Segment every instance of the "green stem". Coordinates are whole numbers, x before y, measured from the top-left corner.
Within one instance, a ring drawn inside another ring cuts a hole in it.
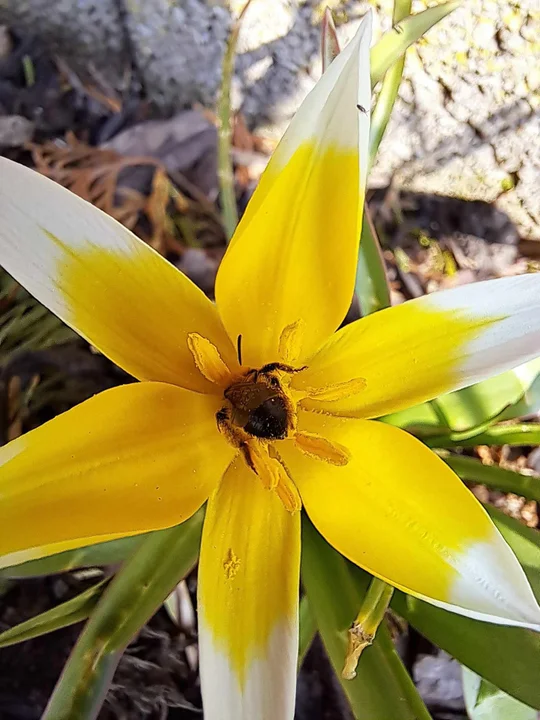
[[[369,148],[369,169],[374,164],[380,143],[383,137],[397,97],[404,69],[405,57],[403,54],[387,72],[383,80],[376,104],[373,110],[371,120]],[[411,11],[412,0],[395,0],[392,19],[394,26],[409,15]]]
[[[350,680],[356,676],[356,671],[360,656],[364,649],[372,644],[378,629],[383,620],[393,594],[393,587],[378,578],[373,578],[363,601],[356,619],[349,631],[349,644],[342,675],[343,679]]]
[[[364,209],[355,285],[355,290],[364,316],[390,306],[390,291],[386,274],[386,270],[379,242],[372,221],[369,209],[366,202]]]
[[[223,59],[222,76],[217,106],[218,134],[218,176],[223,216],[223,223],[227,239],[230,240],[238,223],[238,214],[235,190],[232,157],[232,133],[231,90],[235,59],[237,42],[243,17],[252,0],[248,0],[232,26],[226,46]]]

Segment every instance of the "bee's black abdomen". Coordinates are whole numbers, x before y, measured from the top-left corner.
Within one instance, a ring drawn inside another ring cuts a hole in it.
[[[266,400],[260,405],[249,413],[249,418],[244,428],[247,432],[256,437],[267,439],[284,439],[287,435],[289,422],[288,413],[288,409],[285,399],[279,396],[275,396]]]

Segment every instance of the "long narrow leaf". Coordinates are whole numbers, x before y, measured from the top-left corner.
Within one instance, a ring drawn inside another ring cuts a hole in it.
[[[460,0],[452,0],[409,16],[398,23],[389,31],[384,34],[371,50],[371,79],[372,87],[382,80],[385,74],[389,69],[412,44],[425,34],[428,30],[454,10],[461,4]]]
[[[442,459],[464,480],[481,483],[492,489],[513,493],[535,501],[540,502],[540,478],[496,466],[484,465],[480,460],[464,456],[451,455]]]
[[[0,578],[10,578],[15,579],[44,576],[65,572],[79,568],[112,565],[125,561],[148,535],[140,535],[132,537],[124,538],[81,548],[60,553],[42,559],[29,561],[15,566],[0,569]]]
[[[70,656],[44,714],[43,720],[90,720],[97,717],[107,689],[125,647],[161,605],[172,590],[194,565],[198,555],[202,525],[202,512],[179,526],[150,534],[139,547],[108,587]]]
[[[394,9],[394,28],[385,34],[371,50],[371,79],[373,88],[387,73],[372,119],[369,156],[369,167],[373,162],[381,139],[385,129],[396,98],[403,68],[405,50],[435,24],[458,6],[459,2],[450,2],[414,15],[405,16],[410,10],[411,0],[397,0]],[[369,210],[366,205],[362,225],[355,290],[358,297],[363,314],[374,312],[390,305],[390,294],[384,262],[376,232],[370,217]]]
[[[315,637],[317,631],[317,627],[314,615],[308,599],[306,595],[301,598],[299,612],[299,639],[298,662],[298,667],[301,667]]]
[[[372,221],[368,206],[366,202],[363,218],[356,276],[355,291],[357,295],[363,316],[390,306],[391,302],[389,288],[384,261],[377,236]]]
[[[221,201],[223,212],[223,223],[227,238],[230,241],[238,222],[238,214],[235,191],[232,158],[231,152],[232,148],[233,116],[231,102],[231,91],[236,53],[236,48],[243,17],[250,4],[251,0],[247,0],[242,10],[232,26],[227,42],[222,65],[222,76],[217,106],[218,126],[218,175]]]
[[[390,118],[398,93],[404,69],[405,55],[402,55],[388,71],[383,80],[376,104],[372,113],[370,127],[369,158],[369,168],[373,165],[383,136]],[[392,20],[394,25],[409,15],[411,10],[412,0],[395,0]]]
[[[536,423],[494,426],[475,435],[455,433],[422,437],[423,442],[429,447],[436,448],[469,447],[474,447],[480,445],[493,445],[534,446],[540,444],[540,424]]]
[[[75,597],[55,607],[9,629],[0,634],[0,648],[16,644],[51,632],[87,619],[96,606],[103,592],[106,581],[102,581]]]
[[[326,543],[310,522],[305,518],[302,536],[302,579],[322,638],[333,666],[340,679],[356,719],[429,720],[429,715],[394,647],[387,629],[383,624],[379,629],[373,645],[365,650],[360,660],[356,677],[349,681],[341,680],[341,673],[348,645],[348,630],[357,613],[371,577],[359,570],[357,580],[353,580],[348,562]]]

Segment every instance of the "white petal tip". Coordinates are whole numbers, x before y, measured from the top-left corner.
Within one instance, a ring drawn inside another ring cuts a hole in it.
[[[527,628],[540,633],[540,607],[533,593],[524,571],[511,550],[498,531],[495,529],[491,541],[474,543],[460,556],[458,567],[460,574],[452,589],[451,602],[462,609],[455,607],[456,611],[473,618],[499,624]]]

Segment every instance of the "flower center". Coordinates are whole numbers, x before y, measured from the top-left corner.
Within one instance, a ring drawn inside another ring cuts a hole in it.
[[[298,367],[284,362],[271,362],[257,369],[253,368],[245,369],[239,374],[233,374],[223,361],[216,347],[204,337],[194,333],[188,335],[188,343],[198,369],[207,379],[223,388],[223,405],[216,415],[218,429],[232,446],[238,449],[248,466],[259,478],[267,489],[275,491],[287,510],[294,513],[301,508],[301,500],[289,471],[278,450],[279,441],[292,440],[300,451],[314,458],[336,465],[344,465],[348,462],[349,454],[346,448],[313,433],[304,432],[297,430],[297,403],[307,396],[333,399],[335,394],[342,395],[349,390],[350,383],[298,392],[291,389],[291,381],[294,375],[305,370],[307,366]],[[239,339],[239,364],[242,365]],[[290,358],[292,353],[285,353],[285,357]]]
[[[250,369],[238,380],[225,389],[224,397],[229,403],[219,412],[218,425],[224,418],[235,427],[243,431],[252,437],[264,440],[279,440],[287,438],[296,427],[296,407],[287,389],[287,376],[302,371],[305,367],[295,368],[277,361],[266,365],[259,369]]]

